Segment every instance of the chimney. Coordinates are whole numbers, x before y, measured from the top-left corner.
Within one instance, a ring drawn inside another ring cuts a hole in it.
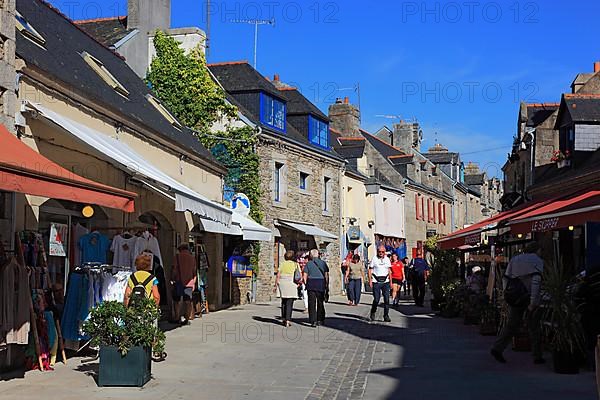
[[[600,61],[596,61],[594,64],[594,73],[596,73],[600,72]]]
[[[280,81],[280,77],[279,74],[274,74],[273,82],[274,80],[274,82],[278,82]]]
[[[136,28],[140,30],[142,34],[153,34],[157,29],[166,30],[170,28],[171,16],[171,0],[128,0],[128,14],[127,25],[128,29],[132,29]]]
[[[422,131],[418,122],[399,121],[401,122],[393,125],[392,141],[393,145],[408,154],[411,154],[413,149],[420,151],[420,147],[422,139]]]
[[[330,121],[330,127],[341,132],[342,136],[349,137],[362,137],[360,130],[360,112],[358,108],[351,104],[348,97],[346,97],[342,100],[341,98],[337,98],[334,104],[330,104],[328,112]]]

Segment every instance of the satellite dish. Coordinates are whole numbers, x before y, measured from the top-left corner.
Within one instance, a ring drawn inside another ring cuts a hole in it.
[[[250,200],[245,194],[241,193],[236,193],[233,197],[231,201],[231,206],[232,210],[244,216],[248,216],[250,211]]]

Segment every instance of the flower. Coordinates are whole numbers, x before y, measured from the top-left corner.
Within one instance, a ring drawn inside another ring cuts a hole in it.
[[[566,160],[570,158],[571,154],[569,150],[566,150],[564,154],[561,150],[557,150],[553,152],[553,153],[550,161],[555,163],[560,162]]]

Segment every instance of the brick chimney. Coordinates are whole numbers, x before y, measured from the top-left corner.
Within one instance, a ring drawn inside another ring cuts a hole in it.
[[[596,61],[594,64],[594,73],[596,73],[600,72],[600,61]]]
[[[338,98],[335,103],[330,105],[328,111],[330,122],[330,127],[341,132],[342,136],[351,137],[361,137],[360,130],[360,110],[355,106],[351,104],[348,97],[343,98],[345,99]]]
[[[166,30],[170,28],[171,16],[171,0],[128,0],[128,14],[127,27],[130,29],[136,28],[140,30],[142,34],[154,33],[157,29]]]

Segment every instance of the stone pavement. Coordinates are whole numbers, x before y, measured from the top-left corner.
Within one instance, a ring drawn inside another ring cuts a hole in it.
[[[458,319],[448,320],[435,317],[427,309],[417,308],[407,301],[391,312],[392,323],[367,322],[369,294],[363,297],[364,304],[357,307],[346,306],[344,298],[338,297],[326,305],[328,316],[326,326],[315,329],[307,325],[307,314],[294,311],[295,324],[286,329],[279,325],[277,304],[253,304],[213,313],[194,321],[190,326],[170,330],[167,334],[167,361],[153,364],[153,379],[143,388],[97,388],[94,379],[98,366],[96,361],[82,363],[82,358],[71,358],[66,366],[58,364],[54,372],[29,371],[23,379],[0,380],[0,399],[15,399],[24,400],[46,398],[66,400],[77,399],[306,399],[390,399],[432,400],[509,399],[579,400],[596,399],[594,375],[589,372],[568,376],[553,374],[550,364],[534,366],[528,354],[507,352],[508,364],[500,366],[487,353],[493,338],[479,336],[475,327],[464,326]],[[383,320],[380,308],[377,319]]]

